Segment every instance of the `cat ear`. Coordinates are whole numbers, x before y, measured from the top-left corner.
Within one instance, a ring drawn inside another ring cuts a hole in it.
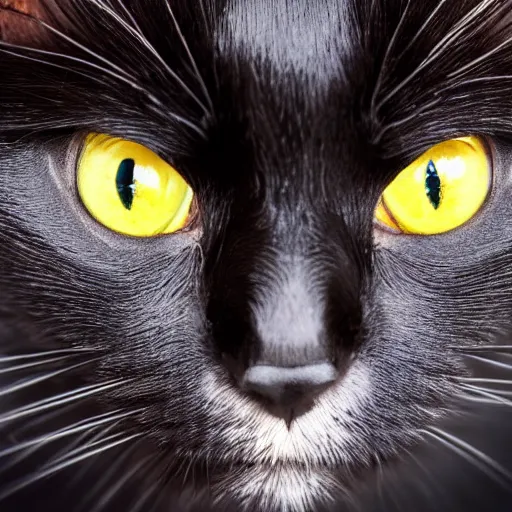
[[[24,13],[38,18],[43,19],[43,9],[41,0],[0,0],[0,39],[11,43],[29,46],[33,46],[47,39],[47,35],[42,27],[26,16],[18,13]]]

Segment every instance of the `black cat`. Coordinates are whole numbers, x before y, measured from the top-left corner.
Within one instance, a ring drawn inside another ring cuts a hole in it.
[[[216,510],[277,511],[348,510],[510,511],[510,400],[512,280],[512,0],[46,0],[41,19],[9,10],[9,18],[38,27],[38,42],[0,44],[0,509],[5,512],[31,510],[60,512]]]

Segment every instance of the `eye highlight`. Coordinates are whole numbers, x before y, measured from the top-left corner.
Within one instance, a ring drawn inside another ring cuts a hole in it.
[[[383,193],[375,212],[375,217],[377,224],[397,232],[407,234],[432,235],[444,233],[460,227],[471,219],[481,208],[489,194],[492,178],[492,170],[486,147],[478,137],[465,137],[447,141],[434,146],[399,174]]]
[[[149,149],[136,143],[102,134],[91,134],[86,138],[77,170],[77,185],[79,195],[84,205],[93,218],[106,227],[121,234],[137,237],[148,237],[174,233],[186,227],[188,223],[194,194],[191,188],[177,171]]]

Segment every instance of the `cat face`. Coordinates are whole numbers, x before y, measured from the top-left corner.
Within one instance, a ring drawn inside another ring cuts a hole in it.
[[[495,345],[509,334],[512,308],[512,235],[510,118],[510,1],[415,2],[327,0],[278,4],[264,0],[155,3],[149,14],[142,2],[109,3],[78,1],[65,12],[50,4],[48,39],[34,51],[2,45],[0,68],[1,137],[0,156],[0,317],[5,327],[4,353],[67,351],[51,373],[29,373],[65,391],[86,389],[84,398],[102,413],[126,415],[119,424],[125,443],[158,460],[157,473],[170,488],[208,488],[211,501],[259,510],[304,510],[350,491],[370,468],[399,455],[426,437],[439,422],[459,410],[453,402],[468,371],[464,354],[469,347]],[[151,238],[127,237],[106,228],[90,216],[79,197],[76,175],[88,134],[103,133],[140,143],[176,168],[194,191],[193,215],[186,230]],[[375,208],[384,189],[411,161],[436,143],[469,135],[481,137],[492,169],[492,189],[479,212],[460,228],[434,236],[396,234],[375,225]],[[28,386],[29,395],[15,405],[34,403],[37,392]],[[74,417],[87,419],[81,396]],[[7,422],[12,403],[2,413]]]

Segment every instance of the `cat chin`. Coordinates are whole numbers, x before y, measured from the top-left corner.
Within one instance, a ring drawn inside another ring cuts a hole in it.
[[[354,446],[360,443],[351,426],[363,409],[367,408],[371,394],[370,374],[365,365],[356,361],[348,371],[342,380],[322,395],[315,406],[311,410],[294,420],[289,428],[285,421],[268,413],[254,401],[238,392],[231,383],[223,382],[213,373],[206,374],[202,388],[209,391],[209,414],[214,424],[223,426],[215,431],[215,439],[210,440],[225,454],[225,459],[243,460],[250,464],[260,465],[279,464],[294,464],[307,467],[326,467],[330,468],[349,467],[354,466]]]
[[[222,472],[201,476],[199,471],[193,481],[169,480],[167,484],[171,502],[182,506],[184,510],[202,510],[211,512],[215,511],[252,512],[260,511],[271,512],[300,512],[316,510],[323,510],[323,506],[330,508],[335,503],[338,507],[341,503],[352,504],[356,502],[354,490],[354,474],[342,473],[319,468],[307,468],[294,465],[233,465]]]
[[[243,511],[265,510],[267,512],[302,512],[306,510],[317,510],[320,505],[326,505],[330,503],[350,500],[350,493],[349,486],[340,481],[339,476],[322,469],[306,469],[302,467],[286,466],[260,466],[256,465],[233,475],[228,475],[210,488],[213,501],[221,509],[229,505],[235,505],[236,510]]]
[[[222,374],[211,371],[203,376],[202,387],[209,418],[205,430],[210,433],[202,442],[204,448],[193,454],[186,446],[173,450],[173,456],[166,462],[168,475],[175,475],[168,480],[169,490],[182,496],[181,501],[186,504],[196,499],[205,503],[215,503],[221,510],[281,512],[302,512],[306,510],[317,510],[319,505],[350,499],[350,488],[359,473],[371,464],[359,438],[350,427],[356,417],[369,406],[371,394],[370,374],[363,363],[355,361],[343,380],[322,395],[315,407],[293,421],[289,428],[284,421],[272,415],[257,403],[237,390]]]

